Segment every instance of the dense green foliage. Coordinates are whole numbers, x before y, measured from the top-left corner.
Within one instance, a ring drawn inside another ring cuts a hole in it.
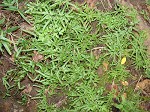
[[[123,88],[118,96],[118,100],[121,104],[114,104],[113,100],[115,92],[111,91],[106,92],[105,87],[101,86],[101,83],[105,84],[109,82],[112,83],[113,81],[117,83],[126,80],[131,74],[127,70],[127,66],[132,66],[139,70],[144,70],[145,74],[149,75],[149,61],[146,53],[146,49],[143,45],[145,37],[144,33],[137,30],[135,26],[138,22],[136,19],[136,11],[122,6],[115,7],[114,11],[106,12],[101,12],[95,9],[91,9],[85,5],[80,6],[76,4],[73,4],[67,0],[37,0],[37,2],[29,3],[26,13],[32,15],[32,20],[30,20],[34,27],[34,36],[21,38],[19,39],[17,44],[18,50],[15,55],[15,62],[17,65],[16,69],[10,71],[3,79],[4,84],[8,89],[12,87],[7,81],[13,80],[15,85],[19,87],[19,89],[23,89],[22,85],[19,82],[27,76],[39,88],[37,96],[41,101],[39,104],[39,111],[51,112],[53,111],[72,112],[110,112],[112,104],[124,112],[130,112],[134,111],[138,112],[138,102],[134,98],[129,100],[122,98],[120,101],[121,94],[125,91]],[[49,105],[47,102],[48,97],[55,95],[61,96],[62,92],[67,98],[66,104],[61,108],[57,108],[56,104]],[[109,78],[108,82],[102,81],[96,72],[97,68],[105,61],[109,63],[109,68],[104,74]],[[98,46],[102,47],[100,56],[97,60],[91,50]],[[44,57],[44,59],[36,62],[32,59],[35,51]],[[120,64],[123,57],[127,57],[127,62],[124,64]],[[48,95],[44,94],[46,89],[49,89]],[[97,22],[96,26],[92,26],[94,22]],[[62,91],[59,94],[56,90]]]

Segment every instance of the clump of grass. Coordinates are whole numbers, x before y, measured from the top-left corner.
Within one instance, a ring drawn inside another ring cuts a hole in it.
[[[140,13],[146,21],[150,22],[150,19],[149,14],[146,10],[142,10]]]
[[[106,94],[104,87],[99,86],[100,80],[96,72],[96,70],[102,63],[104,59],[108,61],[111,69],[107,71],[106,76],[107,74],[111,83],[113,81],[118,82],[124,80],[131,75],[126,71],[126,65],[121,63],[121,59],[125,56],[132,60],[132,64],[133,64],[139,69],[148,69],[148,64],[146,60],[147,56],[141,40],[139,39],[144,39],[143,34],[139,33],[136,36],[133,32],[135,29],[135,25],[138,23],[136,19],[136,13],[132,8],[131,10],[127,8],[120,6],[112,12],[102,12],[89,8],[85,5],[79,7],[79,6],[73,4],[67,0],[48,0],[44,1],[38,1],[28,4],[28,10],[25,12],[32,16],[31,22],[33,23],[34,27],[35,38],[23,38],[18,41],[18,50],[15,55],[15,62],[18,66],[14,70],[9,72],[3,79],[4,85],[8,88],[12,87],[7,81],[14,81],[14,86],[18,86],[20,90],[24,88],[20,83],[23,78],[28,77],[32,81],[38,84],[39,89],[37,97],[41,99],[41,102],[38,107],[40,112],[41,111],[98,111],[107,112],[111,111],[111,106],[115,104],[112,100],[114,96],[112,92]],[[44,91],[49,87],[49,98],[53,95],[57,94],[56,89],[60,88],[67,97],[67,106],[62,107],[62,109],[56,108],[56,105],[54,104],[49,105],[47,101],[47,96]],[[100,57],[96,60],[93,54],[86,52],[101,44],[105,46],[102,52]],[[40,54],[44,57],[44,60],[35,62],[32,57],[34,56],[34,50]],[[130,102],[133,105],[132,101],[127,101],[125,100],[119,105],[117,107],[124,111],[129,108],[129,111],[132,107],[128,106],[128,105],[124,107],[124,102],[127,102],[130,106]],[[95,21],[98,23],[96,27],[98,31],[94,33],[91,33],[92,29],[91,23]],[[129,10],[129,13],[125,12]]]
[[[150,5],[150,0],[146,0],[146,4]]]
[[[23,10],[22,12],[19,8],[19,4],[18,0],[3,0],[2,4],[0,4],[0,6],[4,7],[5,10],[7,10],[19,13],[22,18],[28,23],[30,24],[29,20],[26,18],[23,12]]]
[[[3,25],[4,25],[6,20],[5,21],[5,17],[4,16],[1,20],[0,18],[0,27],[1,25],[0,30],[0,51],[3,52],[4,50],[5,49],[10,56],[12,54],[11,49],[11,43],[12,43],[10,39],[7,38],[7,35],[11,35],[12,32],[17,30],[19,27],[18,26],[14,26],[10,27],[6,26],[6,30],[4,30]]]

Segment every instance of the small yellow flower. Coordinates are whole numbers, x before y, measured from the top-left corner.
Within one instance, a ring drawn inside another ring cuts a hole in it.
[[[121,61],[122,66],[124,63],[125,65],[126,59],[126,57],[123,57]]]

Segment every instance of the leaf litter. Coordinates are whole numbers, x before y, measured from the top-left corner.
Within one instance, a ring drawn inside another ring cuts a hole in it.
[[[38,62],[44,60],[44,56],[40,54],[36,51],[33,52],[34,54],[32,58],[34,62]]]

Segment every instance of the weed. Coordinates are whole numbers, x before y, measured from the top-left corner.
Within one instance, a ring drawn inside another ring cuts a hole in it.
[[[28,23],[30,24],[29,20],[26,18],[23,12],[23,10],[22,12],[19,8],[19,4],[18,0],[3,0],[2,4],[0,4],[0,6],[4,7],[5,10],[9,10],[14,12],[18,12],[23,19]]]
[[[20,99],[22,99],[21,102],[17,102],[23,105],[25,105],[27,103],[28,99],[28,98],[25,94],[21,96],[23,97]]]
[[[146,2],[149,6],[150,4],[150,0],[146,0]]]
[[[148,21],[149,22],[150,22],[150,18],[148,12],[146,10],[142,10],[141,13],[143,15],[144,19]]]
[[[10,33],[18,29],[19,27],[18,26],[15,26],[8,28],[5,30],[4,31],[1,27],[0,30],[0,51],[3,52],[3,46],[5,49],[9,54],[10,56],[12,54],[10,49],[11,45],[11,41],[10,40],[6,38],[7,34],[11,35],[9,34],[12,34]],[[4,18],[0,20],[0,25],[3,25],[5,21],[5,18]]]
[[[37,96],[41,101],[38,107],[40,111],[76,111],[74,112],[81,111],[107,112],[111,111],[111,106],[114,105],[113,100],[114,95],[111,91],[107,93],[105,91],[105,87],[100,87],[101,83],[107,84],[106,80],[103,80],[105,82],[99,82],[102,81],[95,71],[98,67],[102,65],[103,61],[105,60],[109,63],[110,67],[104,74],[108,76],[110,82],[114,81],[118,83],[123,80],[125,80],[131,75],[126,69],[126,64],[121,64],[122,57],[126,57],[132,60],[132,64],[133,64],[139,69],[148,69],[149,65],[146,60],[147,56],[143,44],[144,39],[143,37],[143,33],[138,33],[138,36],[134,34],[135,26],[138,22],[136,18],[136,11],[133,9],[129,9],[125,7],[120,6],[115,8],[115,11],[106,13],[95,10],[89,8],[85,5],[79,7],[79,6],[73,4],[67,0],[51,0],[41,1],[37,0],[36,2],[31,2],[28,6],[28,10],[25,12],[32,16],[31,22],[33,23],[34,27],[35,38],[25,38],[19,39],[17,44],[18,50],[15,55],[15,62],[17,65],[16,69],[11,71],[3,78],[3,82],[6,88],[10,88],[12,86],[7,82],[13,81],[15,86],[18,86],[19,89],[23,89],[23,86],[19,84],[23,78],[28,77],[31,81],[40,83],[38,84],[39,90]],[[52,97],[52,95],[57,94],[56,89],[61,89],[63,94],[67,96],[66,106],[62,106],[63,109],[57,108],[56,104],[48,104],[47,100],[47,96],[44,91],[49,87],[49,96]],[[134,103],[130,101],[122,99],[122,102],[117,107],[124,111],[132,110],[132,106],[137,102]],[[93,53],[87,52],[99,45],[103,45],[105,46],[101,53],[99,58],[95,59]],[[33,59],[35,51],[43,56],[44,60],[34,61]],[[91,23],[95,21],[98,23],[96,27],[98,31],[94,33],[91,33],[92,29]],[[130,13],[126,13],[127,10]]]
[[[120,109],[121,110],[123,111],[121,112],[132,112],[133,111],[140,112],[140,111],[137,107],[136,105],[135,107],[136,103],[134,102],[126,100],[122,95],[122,99],[121,104],[116,105],[116,107]]]
[[[132,45],[131,52],[130,51],[131,55],[130,56],[133,61],[133,66],[134,64],[135,68],[139,70],[140,69],[144,69],[145,73],[146,72],[148,78],[150,76],[148,68],[149,70],[150,66],[148,63],[150,62],[150,61],[146,52],[148,52],[145,50],[147,50],[146,46],[143,45],[143,44],[145,40],[145,36],[146,38],[145,32],[141,31],[140,30],[138,35],[131,35],[133,39],[133,41],[131,41],[131,47]]]
[[[115,66],[115,69],[112,65],[111,68],[113,69],[108,72],[108,76],[111,80],[115,79],[117,81],[121,81],[127,79],[130,75],[124,66],[120,64],[119,64]]]

